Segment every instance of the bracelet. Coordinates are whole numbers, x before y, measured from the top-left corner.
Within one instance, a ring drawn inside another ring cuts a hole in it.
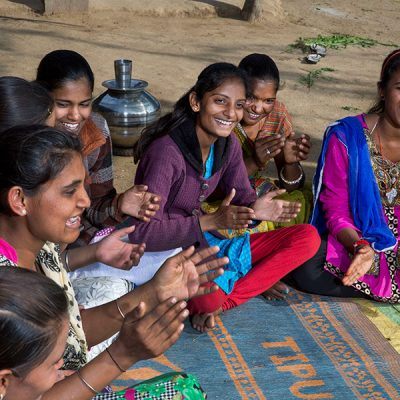
[[[375,252],[374,253],[374,258],[369,269],[366,273],[366,274],[375,275],[375,276],[379,274],[380,264],[380,258],[379,253]],[[361,247],[371,246],[369,242],[366,240],[362,238],[359,239],[353,243],[354,250],[354,254],[356,254]]]
[[[101,392],[96,391],[82,376],[79,371],[78,369],[76,372],[76,373],[78,377],[81,381],[92,393],[96,395],[100,393]]]
[[[123,319],[123,321],[126,317],[126,316],[123,312],[118,302],[118,299],[113,300],[115,301],[117,308],[119,312],[119,313]]]
[[[380,267],[380,258],[379,253],[375,252],[374,257],[374,259],[369,270],[368,270],[366,274],[374,275],[375,276],[379,275]]]
[[[280,170],[279,175],[279,176],[283,183],[287,184],[288,185],[294,185],[300,183],[304,176],[304,173],[302,168],[300,164],[297,164],[299,168],[300,172],[300,174],[298,178],[294,180],[290,181],[284,178],[283,173],[284,167]]]
[[[126,370],[122,368],[121,367],[119,364],[112,355],[108,348],[105,349],[108,354],[109,355],[111,359],[117,367],[122,373],[125,372],[126,372]]]
[[[370,246],[370,244],[367,240],[360,238],[360,239],[356,241],[353,243],[354,253],[355,253],[361,248],[366,246]]]
[[[64,264],[65,268],[67,271],[68,272],[72,272],[69,266],[69,262],[68,253],[69,250],[66,249],[64,252]]]

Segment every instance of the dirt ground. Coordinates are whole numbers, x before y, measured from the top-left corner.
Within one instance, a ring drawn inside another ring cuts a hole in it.
[[[242,57],[253,52],[268,53],[277,62],[285,85],[278,95],[287,105],[292,115],[297,133],[310,133],[314,143],[312,153],[306,170],[310,178],[317,158],[324,129],[329,122],[354,112],[366,110],[374,99],[381,64],[384,58],[394,48],[382,45],[366,48],[352,46],[339,50],[329,50],[327,56],[315,66],[301,63],[302,54],[299,50],[287,52],[288,45],[300,37],[312,37],[337,33],[355,35],[374,39],[380,42],[400,45],[399,0],[359,1],[337,0],[333,1],[281,0],[285,16],[281,19],[272,19],[261,25],[252,25],[239,19],[239,10],[244,1],[192,1],[166,0],[133,1],[116,11],[96,8],[94,2],[88,14],[49,16],[33,11],[41,8],[41,0],[11,1],[0,0],[0,75],[14,75],[32,79],[39,61],[44,54],[55,49],[66,48],[76,50],[86,57],[94,70],[96,78],[95,96],[103,91],[101,81],[113,78],[113,59],[128,58],[134,60],[134,76],[149,81],[149,91],[159,99],[165,112],[194,83],[198,74],[207,64],[217,61],[239,62]],[[122,190],[131,184],[135,168],[130,158],[115,157],[116,186]],[[335,70],[325,74],[330,79],[318,79],[310,89],[298,82],[308,72],[324,66]]]

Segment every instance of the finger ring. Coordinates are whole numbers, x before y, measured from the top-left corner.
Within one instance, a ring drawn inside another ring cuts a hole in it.
[[[270,151],[267,147],[266,151],[266,155],[267,153],[268,155],[272,153]]]

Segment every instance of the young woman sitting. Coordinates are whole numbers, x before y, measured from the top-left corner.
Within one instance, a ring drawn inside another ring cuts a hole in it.
[[[227,263],[227,259],[218,259],[207,262],[203,261],[218,252],[218,248],[208,248],[195,254],[193,246],[167,260],[151,281],[116,300],[91,309],[79,310],[72,287],[61,261],[58,243],[73,243],[79,235],[81,216],[90,202],[84,187],[85,171],[78,139],[52,128],[44,126],[21,126],[8,129],[0,134],[0,265],[26,268],[48,276],[62,287],[67,295],[69,304],[69,330],[63,360],[63,370],[70,370],[64,374],[69,375],[73,371],[79,370],[80,374],[74,373],[55,385],[45,394],[44,399],[89,399],[137,361],[161,354],[177,340],[183,328],[182,322],[188,315],[185,300],[194,296],[217,289],[198,286],[213,279],[224,271],[220,267]],[[87,349],[109,337],[119,331],[118,338],[109,348],[87,364]]]

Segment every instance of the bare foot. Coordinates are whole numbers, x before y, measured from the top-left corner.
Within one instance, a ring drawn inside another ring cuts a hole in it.
[[[191,323],[193,328],[203,333],[215,327],[215,317],[214,313],[205,313],[203,314],[194,314],[191,319]]]
[[[264,292],[263,291],[262,296],[266,298],[268,300],[284,300],[289,292],[289,287],[279,280],[276,284],[275,284],[270,288]]]

